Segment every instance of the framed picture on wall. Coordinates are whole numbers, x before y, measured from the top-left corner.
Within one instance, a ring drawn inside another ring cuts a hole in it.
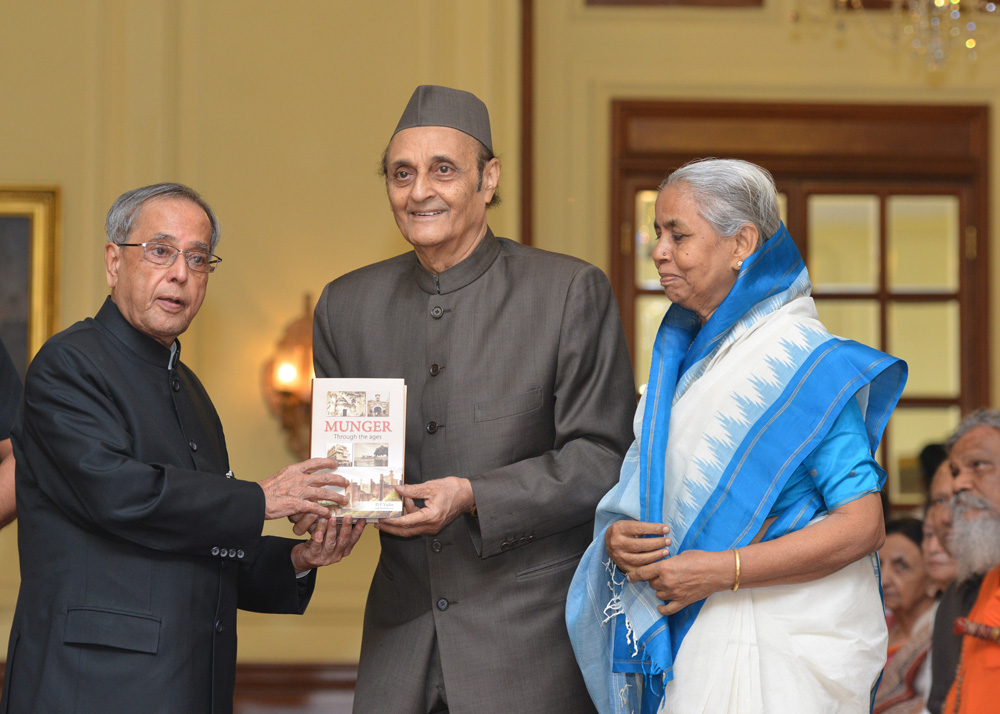
[[[0,336],[22,379],[29,361],[53,331],[55,323],[56,287],[56,257],[59,240],[59,190],[55,187],[25,187],[0,185]]]

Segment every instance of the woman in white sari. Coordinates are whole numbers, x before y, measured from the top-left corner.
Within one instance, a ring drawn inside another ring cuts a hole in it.
[[[872,456],[906,379],[905,363],[870,348],[831,336],[818,320],[805,265],[779,217],[774,182],[763,168],[738,160],[707,160],[686,165],[664,180],[655,207],[656,246],[652,255],[671,306],[658,332],[648,386],[635,416],[635,442],[624,463],[620,482],[598,506],[594,541],[581,562],[569,594],[566,617],[577,657],[598,711],[620,713],[868,712],[887,649],[876,552],[885,538],[879,492],[886,476]]]

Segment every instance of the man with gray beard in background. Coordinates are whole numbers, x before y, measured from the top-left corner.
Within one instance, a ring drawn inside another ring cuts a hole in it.
[[[1000,686],[996,674],[1000,666],[1000,410],[979,410],[965,418],[949,441],[949,463],[954,479],[952,526],[947,542],[958,567],[957,581],[961,583],[982,575],[977,598],[967,618],[959,617],[954,620],[954,628],[962,637],[958,669],[941,711],[952,714],[992,711]]]

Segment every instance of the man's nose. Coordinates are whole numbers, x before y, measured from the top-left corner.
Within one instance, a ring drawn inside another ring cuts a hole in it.
[[[190,269],[183,253],[178,253],[174,262],[169,268],[170,275],[170,279],[180,282],[186,282]]]
[[[972,490],[973,482],[971,470],[962,468],[964,469],[959,469],[958,473],[953,475],[953,492],[956,493]]]
[[[413,184],[413,197],[417,200],[422,200],[435,194],[434,184],[429,175],[423,172],[418,172]]]

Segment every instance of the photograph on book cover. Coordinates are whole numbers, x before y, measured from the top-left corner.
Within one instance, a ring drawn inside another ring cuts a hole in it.
[[[58,248],[59,196],[56,187],[14,187],[0,186],[0,338],[9,353],[22,380],[28,363],[47,338],[53,334],[55,322],[56,286],[56,253]]]

